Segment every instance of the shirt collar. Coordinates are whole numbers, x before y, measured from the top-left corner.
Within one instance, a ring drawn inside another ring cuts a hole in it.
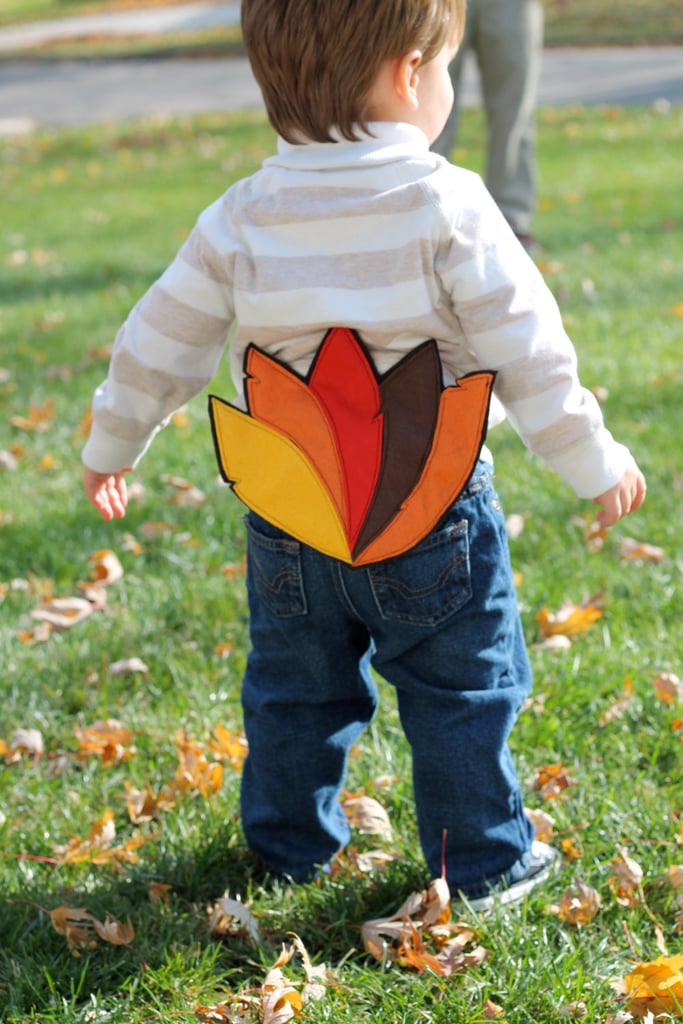
[[[265,160],[265,166],[274,164],[298,169],[331,168],[342,165],[371,163],[376,164],[389,162],[429,151],[429,140],[419,128],[403,122],[371,122],[366,132],[358,131],[358,139],[354,141],[347,140],[333,130],[333,142],[307,142],[300,144],[292,144],[278,137],[277,155]]]

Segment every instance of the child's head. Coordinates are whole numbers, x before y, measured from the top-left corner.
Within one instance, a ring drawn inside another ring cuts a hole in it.
[[[253,71],[261,88],[271,124],[287,141],[330,141],[333,127],[345,137],[353,140],[355,128],[366,124],[368,96],[383,63],[416,49],[422,52],[422,64],[431,61],[444,47],[462,38],[466,0],[242,0],[241,14],[243,38]]]

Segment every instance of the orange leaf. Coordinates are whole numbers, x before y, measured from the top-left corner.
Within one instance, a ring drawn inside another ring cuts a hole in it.
[[[580,927],[588,923],[598,914],[601,904],[599,893],[579,879],[575,879],[573,887],[564,894],[558,907],[553,908],[558,915],[565,923],[575,926]]]
[[[659,699],[665,703],[670,704],[675,704],[683,699],[683,683],[678,676],[673,673],[663,672],[653,679],[652,684]]]
[[[602,617],[602,610],[593,598],[586,602],[579,605],[566,604],[556,613],[550,613],[545,607],[539,611],[536,617],[540,624],[541,630],[545,637],[559,634],[570,636],[588,630]]]
[[[656,960],[637,964],[632,972],[624,978],[625,993],[629,1001],[628,1006],[630,1011],[638,1016],[644,1016],[649,1013],[657,1014],[668,1012],[679,1015],[683,1004],[683,953],[669,957],[660,956]]]
[[[657,563],[661,562],[664,557],[665,553],[663,548],[627,537],[621,539],[620,544],[620,554],[623,559],[633,561],[645,561]]]

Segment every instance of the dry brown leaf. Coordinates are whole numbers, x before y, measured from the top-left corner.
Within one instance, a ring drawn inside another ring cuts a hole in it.
[[[19,759],[23,755],[31,756],[35,758],[42,756],[44,752],[44,743],[42,734],[38,729],[30,728],[19,728],[13,732],[9,745],[8,752],[8,757],[10,761]]]
[[[343,802],[343,808],[351,826],[364,835],[377,835],[387,842],[391,842],[393,838],[393,830],[386,809],[374,798],[364,795],[347,797]]]
[[[148,888],[150,903],[160,903],[169,904],[170,900],[170,893],[172,890],[172,885],[164,883],[151,882]]]
[[[562,764],[551,764],[537,768],[532,787],[539,790],[544,800],[557,799],[568,788],[576,784],[575,780],[570,777]]]
[[[114,816],[112,811],[106,810],[102,817],[94,822],[84,840],[74,836],[67,845],[56,847],[55,852],[63,863],[78,863],[89,860],[98,852],[110,847],[114,840],[116,832],[114,822]]]
[[[227,935],[246,934],[255,943],[260,944],[261,938],[256,921],[248,906],[238,900],[230,898],[226,891],[226,894],[208,907],[207,911],[209,915],[209,933],[213,939],[221,938]]]
[[[554,834],[555,820],[551,815],[542,810],[525,808],[525,813],[534,826],[536,838],[541,841],[546,843],[550,841]]]
[[[614,874],[607,880],[618,904],[625,907],[633,907],[641,903],[643,872],[639,863],[629,856],[624,848],[619,846],[617,855],[612,861]]]
[[[9,421],[15,428],[30,432],[38,432],[47,430],[52,422],[54,414],[54,404],[51,399],[47,399],[42,405],[29,404],[29,411],[27,416],[12,416]]]
[[[98,935],[103,941],[113,945],[129,946],[135,935],[134,929],[130,921],[125,925],[118,921],[107,913],[104,924],[94,919],[94,928]]]
[[[55,630],[65,630],[71,628],[90,616],[97,608],[95,604],[84,597],[73,597],[48,599],[31,611],[31,617],[37,620],[48,623]]]
[[[434,879],[425,891],[412,893],[395,913],[389,917],[365,922],[361,930],[364,947],[371,955],[380,960],[388,959],[419,972],[429,970],[441,977],[448,977],[469,967],[482,963],[489,956],[486,950],[477,945],[467,953],[465,948],[476,941],[476,933],[468,922],[451,922],[450,893],[445,879]]]
[[[534,642],[534,650],[554,652],[567,650],[571,648],[572,644],[571,637],[558,633],[553,635],[545,637],[542,640]]]
[[[112,551],[108,549],[101,549],[90,555],[88,559],[91,567],[91,578],[99,586],[108,586],[117,582],[123,577],[124,571],[117,555]]]
[[[122,675],[130,673],[140,673],[145,674],[149,672],[147,665],[138,657],[132,657],[114,662],[109,665],[108,672],[109,676],[113,678]]]
[[[97,944],[97,938],[95,932],[95,918],[86,911],[76,908],[72,908],[65,906],[59,906],[48,913],[56,931],[65,937],[70,950],[74,956],[79,957],[82,949],[94,949]]]
[[[588,1015],[588,1009],[586,1003],[582,1001],[575,1001],[564,1005],[559,1008],[559,1016],[564,1019],[573,1021],[582,1019]]]
[[[607,709],[599,717],[598,724],[602,728],[623,717],[628,708],[632,703],[634,696],[632,683],[630,679],[626,677],[623,693],[612,699]]]
[[[263,1024],[282,1024],[291,1019],[304,1008],[301,996],[295,987],[283,974],[282,967],[288,964],[294,954],[294,946],[288,948],[283,945],[281,953],[273,967],[268,971],[261,989],[261,1008],[263,1016]]]
[[[77,725],[74,730],[79,746],[79,756],[84,757],[95,756],[100,758],[105,766],[117,765],[129,760],[135,755],[136,751],[133,741],[133,733],[125,727],[117,719],[97,720],[90,726],[82,727]]]
[[[683,889],[683,865],[671,865],[668,871],[668,875],[670,883],[676,889],[680,888]]]
[[[683,682],[678,676],[673,673],[667,672],[662,672],[651,681],[656,694],[664,703],[670,704],[674,704],[683,700]]]
[[[127,808],[130,820],[134,824],[139,824],[151,821],[158,818],[160,809],[155,795],[148,782],[144,790],[140,790],[132,786],[129,780],[125,780]]]
[[[487,998],[484,1010],[484,1018],[494,1020],[504,1017],[505,1010],[500,1005],[496,1004],[491,1000]]]
[[[160,479],[168,486],[174,489],[175,493],[172,499],[172,504],[180,506],[199,507],[205,502],[206,496],[201,490],[183,478],[176,476],[162,475]]]
[[[621,539],[619,548],[622,559],[632,561],[645,561],[657,563],[661,562],[664,557],[665,553],[664,549],[658,546],[638,541],[632,538],[626,537]]]
[[[598,892],[578,878],[574,880],[574,886],[564,894],[559,905],[549,906],[549,911],[557,914],[563,922],[574,926],[580,927],[588,923],[598,914],[601,904],[601,900]]]

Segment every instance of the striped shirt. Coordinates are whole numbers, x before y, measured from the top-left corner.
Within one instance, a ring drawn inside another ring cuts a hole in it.
[[[436,339],[447,385],[466,373],[489,369],[497,372],[491,427],[506,415],[528,448],[559,473],[581,498],[593,498],[617,483],[630,461],[630,454],[606,429],[596,398],[579,384],[574,347],[564,331],[558,306],[533,262],[522,249],[477,174],[456,167],[431,151],[421,130],[405,124],[380,123],[358,141],[291,145],[280,139],[277,152],[253,175],[238,182],[203,213],[172,264],[136,305],[116,337],[108,377],[94,394],[92,430],[82,456],[86,466],[103,473],[134,466],[170,415],[209,384],[227,347],[238,402],[243,399],[243,356],[251,342],[304,377],[327,329],[337,326],[356,329],[381,374],[425,339]]]

